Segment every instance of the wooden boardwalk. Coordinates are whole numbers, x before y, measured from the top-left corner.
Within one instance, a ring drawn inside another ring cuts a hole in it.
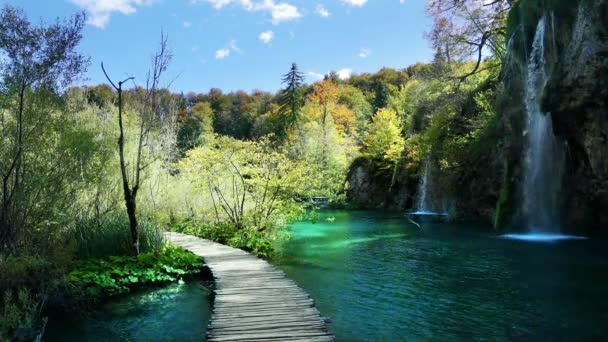
[[[166,237],[170,242],[181,246],[197,255],[202,256],[213,274],[216,286],[213,312],[207,331],[208,341],[331,341],[335,338],[328,330],[325,321],[315,307],[312,299],[281,271],[275,268],[267,262],[241,250],[191,236],[177,233],[165,233]]]

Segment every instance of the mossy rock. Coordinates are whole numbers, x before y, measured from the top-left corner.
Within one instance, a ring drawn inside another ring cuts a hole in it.
[[[591,2],[595,0],[520,0],[514,4],[512,9],[509,13],[507,20],[507,27],[506,32],[508,39],[512,39],[510,54],[520,60],[526,60],[532,44],[538,23],[543,16],[551,13],[557,19],[556,26],[560,26],[555,30],[558,32],[567,32],[571,31],[563,27],[571,27],[576,17],[577,9],[581,2]]]
[[[504,231],[511,223],[516,211],[515,194],[517,190],[517,182],[515,177],[513,177],[515,165],[512,161],[507,167],[506,181],[503,184],[497,204],[494,226],[496,231]]]

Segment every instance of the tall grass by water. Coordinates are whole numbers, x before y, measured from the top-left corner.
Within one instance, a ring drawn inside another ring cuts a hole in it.
[[[114,213],[100,219],[90,219],[77,223],[73,231],[77,245],[77,253],[80,259],[97,258],[101,258],[109,256],[123,255],[127,255],[131,254],[132,248],[132,242],[130,233],[128,216],[122,213]],[[162,227],[149,220],[144,219],[140,219],[139,223],[140,245],[140,249],[142,253],[150,252],[159,253],[165,244]]]

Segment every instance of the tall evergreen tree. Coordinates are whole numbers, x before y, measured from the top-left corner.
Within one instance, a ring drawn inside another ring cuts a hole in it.
[[[299,119],[300,111],[304,104],[304,95],[302,89],[304,78],[303,74],[299,70],[297,64],[293,63],[289,72],[283,76],[282,83],[286,85],[286,88],[284,89],[280,98],[280,103],[281,107],[280,112],[281,116],[280,129],[280,138],[285,138],[287,131],[297,124]]]
[[[376,81],[374,85],[374,96],[373,105],[376,112],[379,110],[388,106],[389,99],[390,93],[389,95],[389,90],[387,86],[384,82],[380,81]]]

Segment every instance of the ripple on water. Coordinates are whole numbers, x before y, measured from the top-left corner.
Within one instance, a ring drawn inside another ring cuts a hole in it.
[[[475,227],[446,224],[430,224],[421,229],[413,228],[405,218],[367,212],[332,212],[336,222],[322,222],[315,224],[300,223],[294,226],[294,239],[286,243],[284,263],[278,264],[313,297],[322,314],[330,318],[331,327],[339,341],[384,340],[422,340],[426,341],[481,340],[505,341],[514,340],[589,340],[608,335],[608,326],[602,324],[608,317],[608,273],[608,256],[604,247],[598,248],[593,239],[577,243],[546,244],[514,243],[483,231],[491,231],[490,227]]]
[[[501,235],[502,238],[514,240],[519,240],[533,242],[544,242],[548,243],[569,240],[585,240],[589,238],[582,236],[568,235],[545,233],[529,233],[527,234],[509,234]]]

